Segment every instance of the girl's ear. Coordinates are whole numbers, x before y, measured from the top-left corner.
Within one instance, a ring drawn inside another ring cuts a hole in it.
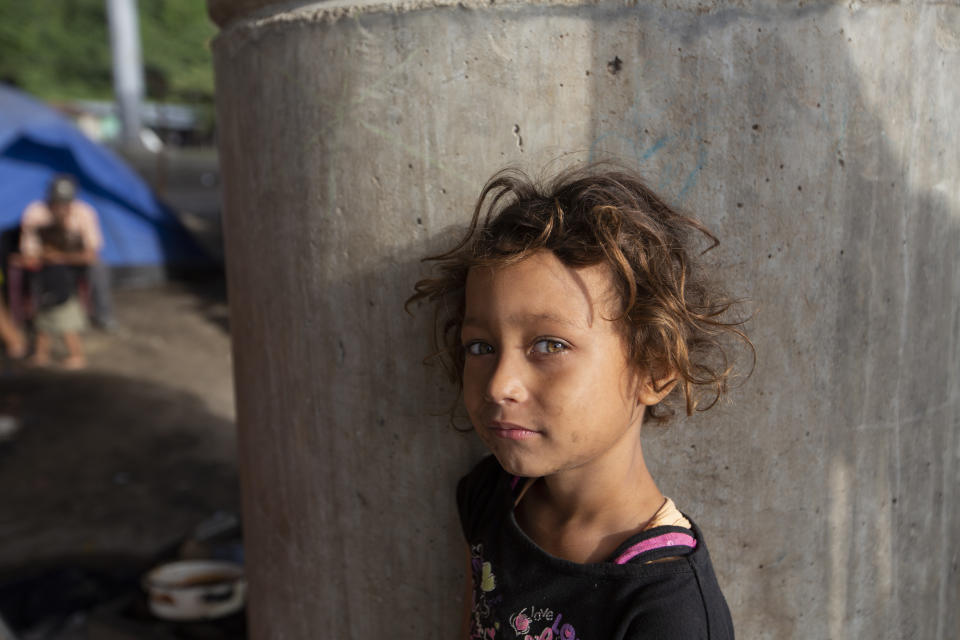
[[[678,382],[677,376],[675,372],[670,372],[658,379],[654,379],[652,374],[645,375],[641,380],[638,391],[638,401],[645,406],[652,406],[658,404],[671,392]]]

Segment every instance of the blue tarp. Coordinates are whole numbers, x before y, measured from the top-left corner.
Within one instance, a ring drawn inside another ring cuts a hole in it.
[[[169,209],[156,198],[147,184],[114,153],[89,139],[55,110],[19,91],[0,85],[0,230],[16,226],[25,207],[32,201],[45,197],[51,177],[58,173],[71,174],[77,179],[79,198],[91,204],[97,211],[104,238],[101,259],[111,266],[209,266],[211,260],[182,226]]]

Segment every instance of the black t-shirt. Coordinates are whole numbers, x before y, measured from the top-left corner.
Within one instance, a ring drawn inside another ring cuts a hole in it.
[[[78,278],[83,268],[75,265],[59,264],[44,264],[38,274],[39,302],[39,309],[47,310],[60,305],[68,301],[70,297],[76,293]],[[73,252],[83,250],[83,241],[81,237],[68,231],[60,225],[52,224],[38,229],[38,234],[44,247]]]
[[[698,528],[656,527],[630,537],[611,556],[608,562],[581,564],[554,557],[540,548],[520,529],[514,517],[513,504],[520,483],[504,471],[493,456],[488,456],[458,483],[457,498],[461,521],[470,548],[473,579],[473,604],[469,637],[484,640],[597,640],[698,639],[727,640],[735,637],[729,611],[716,579],[703,537]],[[675,558],[658,562],[649,561],[665,558]]]

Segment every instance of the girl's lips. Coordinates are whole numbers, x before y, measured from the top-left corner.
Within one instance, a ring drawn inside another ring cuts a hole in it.
[[[489,424],[489,428],[491,432],[500,437],[505,439],[520,440],[528,439],[540,435],[540,432],[528,429],[516,424],[496,421]]]

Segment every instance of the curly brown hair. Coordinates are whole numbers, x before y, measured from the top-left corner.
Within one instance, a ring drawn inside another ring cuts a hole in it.
[[[605,263],[610,267],[623,310],[614,320],[621,326],[629,361],[653,380],[668,378],[684,395],[686,414],[708,409],[726,394],[733,367],[724,338],[733,337],[746,345],[755,360],[754,347],[742,329],[743,319],[728,318],[738,301],[726,298],[706,276],[697,259],[720,242],[701,222],[671,207],[630,170],[607,164],[595,164],[564,172],[545,184],[533,180],[520,170],[509,168],[496,173],[483,187],[466,233],[455,248],[423,259],[436,263],[439,275],[418,281],[407,305],[423,300],[435,303],[434,336],[437,353],[451,377],[462,391],[464,354],[459,335],[464,317],[466,280],[470,268],[513,264],[542,249],[552,252],[563,264],[575,268]],[[665,421],[674,413],[664,401],[647,411],[657,421]],[[698,238],[707,240],[707,247],[697,252],[694,245]],[[701,403],[704,392],[710,401]]]

